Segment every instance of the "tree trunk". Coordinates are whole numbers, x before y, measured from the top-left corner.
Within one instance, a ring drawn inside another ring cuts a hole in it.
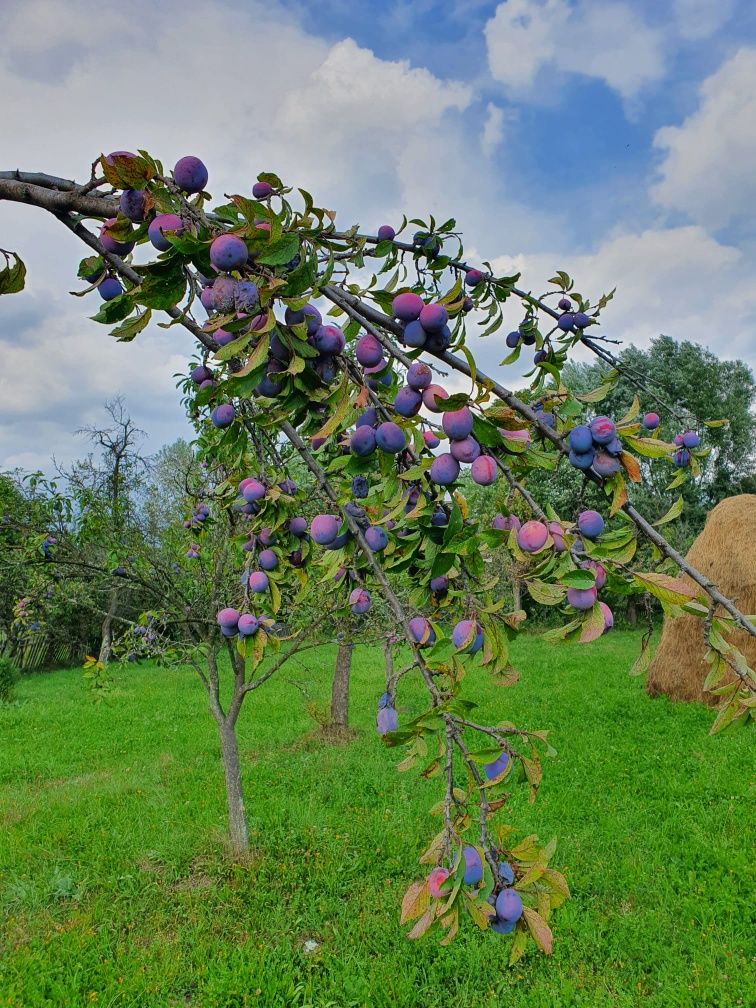
[[[249,837],[245,811],[238,743],[234,725],[226,718],[218,722],[218,725],[226,787],[229,836],[232,853],[236,856],[249,852]]]
[[[349,716],[349,690],[352,655],[354,644],[350,642],[341,642],[338,647],[332,686],[330,717],[331,725],[343,729],[348,728]]]
[[[101,631],[101,642],[98,660],[106,664],[109,660],[111,652],[112,642],[112,626],[113,618],[117,613],[119,591],[117,587],[112,587],[110,595],[107,613],[103,621]]]
[[[636,602],[634,598],[630,598],[628,601],[626,611],[626,617],[629,624],[633,627],[637,626],[638,618],[638,611]]]

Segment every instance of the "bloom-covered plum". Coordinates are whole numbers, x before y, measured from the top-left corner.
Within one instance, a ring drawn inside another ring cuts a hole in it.
[[[478,652],[483,644],[483,632],[480,624],[471,620],[464,619],[458,622],[455,626],[452,632],[452,642],[457,650],[462,650],[463,653],[474,654]],[[469,643],[465,644],[469,639]]]

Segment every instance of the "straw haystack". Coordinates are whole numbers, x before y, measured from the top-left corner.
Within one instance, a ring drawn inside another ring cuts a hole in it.
[[[704,528],[686,556],[691,565],[710,578],[723,594],[734,601],[740,611],[746,614],[756,614],[756,495],[745,494],[724,499],[709,514]],[[674,700],[716,702],[716,698],[704,693],[702,687],[709,668],[704,659],[706,648],[701,620],[690,615],[675,619],[665,619],[660,645],[650,666],[646,686],[648,693],[653,696],[663,694]],[[756,668],[756,639],[742,631],[734,631],[729,639],[743,653],[751,668]]]

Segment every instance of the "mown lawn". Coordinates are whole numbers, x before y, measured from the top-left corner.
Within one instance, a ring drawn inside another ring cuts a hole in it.
[[[752,741],[748,730],[709,738],[710,710],[647,699],[640,682],[626,676],[638,638],[618,632],[587,648],[547,646],[535,639],[521,641],[514,654],[523,679],[511,689],[482,685],[484,715],[550,731],[559,755],[546,763],[544,783],[535,806],[518,797],[508,818],[526,831],[560,838],[555,864],[566,873],[574,895],[554,916],[555,950],[550,960],[533,951],[513,969],[506,968],[509,939],[477,931],[469,921],[449,950],[430,938],[408,944],[397,922],[400,896],[419,870],[415,861],[437,822],[426,817],[440,784],[394,771],[398,753],[385,749],[373,732],[374,705],[382,683],[380,652],[361,648],[355,654],[352,714],[359,738],[339,748],[308,737],[314,727],[301,687],[318,703],[325,703],[334,650],[310,652],[249,699],[240,728],[254,855],[246,865],[231,865],[223,855],[223,792],[216,740],[199,685],[190,671],[128,666],[116,672],[116,688],[105,703],[93,704],[76,669],[26,678],[14,706],[0,711],[0,1008],[104,1006],[111,1008],[239,1008],[243,1006],[335,1008],[526,1008],[581,1006],[730,1006],[756,1003],[752,909],[753,804],[749,806]],[[421,691],[407,688],[401,698],[408,712],[420,710]],[[315,953],[304,951],[306,940],[319,942]]]

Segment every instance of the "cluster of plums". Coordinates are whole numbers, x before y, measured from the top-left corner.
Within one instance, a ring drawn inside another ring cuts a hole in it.
[[[269,617],[264,616],[258,617],[250,613],[240,613],[237,609],[230,607],[225,607],[218,612],[216,617],[221,633],[224,637],[231,638],[238,636],[244,638],[253,636],[261,629],[266,630],[272,623]]]
[[[538,554],[549,546],[557,553],[564,553],[568,548],[565,539],[566,530],[560,523],[531,520],[522,523],[516,515],[505,516],[498,513],[491,521],[492,528],[503,531],[515,530],[518,547],[526,554]],[[581,568],[594,572],[595,583],[592,587],[584,589],[571,587],[567,588],[567,602],[574,610],[585,611],[591,609],[597,600],[598,592],[606,583],[606,571],[602,564],[587,558],[581,562]],[[592,541],[599,538],[605,527],[604,519],[598,511],[587,509],[579,514],[575,528],[579,536]],[[614,619],[610,607],[600,600],[599,604],[603,613],[605,630],[613,628]]]
[[[53,548],[57,543],[57,538],[49,534],[43,541],[40,548],[45,559],[51,558],[53,552]]]
[[[210,509],[208,505],[204,503],[198,503],[194,509],[192,515],[189,519],[184,520],[183,525],[184,529],[201,529],[208,518],[210,514]]]
[[[579,470],[585,471],[592,469],[600,477],[608,477],[621,470],[619,456],[623,449],[622,442],[618,436],[615,423],[609,417],[601,415],[592,419],[589,425],[577,425],[568,433],[569,457],[570,463]]]
[[[392,302],[392,314],[402,325],[403,330],[400,338],[405,345],[414,348],[423,348],[432,354],[441,354],[451,346],[452,336],[448,323],[449,316],[447,308],[441,303],[425,303],[421,296],[413,292],[405,292],[397,295]]]
[[[488,900],[495,910],[495,916],[489,920],[489,927],[498,934],[507,934],[512,932],[523,913],[523,904],[519,892],[512,887],[515,881],[515,873],[509,861],[499,861],[498,866],[498,873],[503,886],[498,893],[492,893]],[[483,865],[481,855],[478,849],[470,845],[465,845],[462,852],[465,866],[463,883],[472,887],[479,886],[483,878]],[[428,887],[431,898],[442,899],[449,895],[451,890],[447,883],[451,873],[447,868],[437,867],[428,875]]]
[[[679,433],[674,436],[673,441],[677,448],[673,456],[673,463],[679,468],[684,468],[689,465],[691,458],[691,451],[699,446],[701,440],[699,434],[693,431],[688,431],[683,433]]]

